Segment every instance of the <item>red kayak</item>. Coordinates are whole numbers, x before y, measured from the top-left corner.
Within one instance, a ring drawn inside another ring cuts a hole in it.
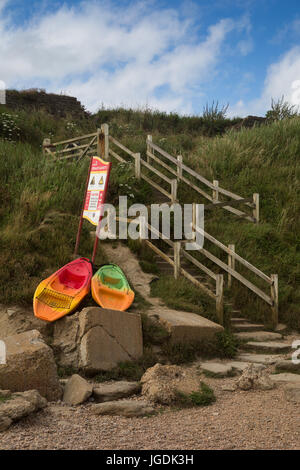
[[[64,266],[49,277],[41,282],[37,288],[34,295],[33,306],[35,316],[43,320],[52,322],[64,316],[73,311],[89,292],[91,283],[92,273],[92,263],[86,258],[78,258]]]

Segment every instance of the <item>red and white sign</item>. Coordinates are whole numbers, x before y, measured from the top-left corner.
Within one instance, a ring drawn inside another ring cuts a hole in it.
[[[83,218],[89,220],[92,224],[97,226],[101,215],[103,215],[102,213],[106,195],[111,165],[111,163],[103,160],[101,158],[94,156],[92,159],[91,167],[86,195],[84,208],[83,213]]]

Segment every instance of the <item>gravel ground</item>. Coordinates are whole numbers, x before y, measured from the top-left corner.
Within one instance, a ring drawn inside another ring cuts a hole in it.
[[[122,417],[96,416],[91,414],[91,403],[78,407],[70,407],[63,404],[50,404],[46,409],[15,424],[7,431],[0,434],[0,449],[51,449],[144,450],[166,450],[177,449],[181,450],[220,449],[300,449],[300,419],[299,406],[285,401],[283,388],[280,384],[276,389],[269,391],[247,391],[225,392],[220,389],[222,385],[232,383],[234,379],[217,379],[205,378],[205,382],[214,388],[217,400],[213,405],[206,407],[180,410],[168,409],[152,417],[127,419]]]

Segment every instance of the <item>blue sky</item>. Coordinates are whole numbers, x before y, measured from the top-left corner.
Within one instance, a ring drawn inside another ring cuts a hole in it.
[[[64,1],[52,0],[0,0],[0,80],[4,81],[7,88],[46,88],[48,92],[65,93],[78,97],[88,110],[95,111],[103,104],[108,107],[123,106],[139,108],[149,107],[169,112],[175,111],[184,114],[201,114],[206,103],[218,100],[221,105],[229,103],[229,116],[245,116],[249,114],[263,115],[270,108],[271,98],[277,99],[284,95],[286,100],[295,105],[300,104],[300,3],[295,0],[214,0],[159,0],[128,1],[124,0],[68,0]]]

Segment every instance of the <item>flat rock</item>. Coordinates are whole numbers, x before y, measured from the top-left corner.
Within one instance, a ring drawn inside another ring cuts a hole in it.
[[[275,382],[279,382],[296,383],[300,384],[300,376],[299,374],[287,373],[281,373],[279,374],[273,374],[271,375],[271,379]]]
[[[220,377],[225,377],[229,375],[232,371],[232,365],[215,362],[212,362],[208,361],[210,362],[205,362],[201,364],[201,369],[205,372],[211,373],[213,375]]]
[[[109,370],[115,367],[119,362],[136,360],[142,356],[143,352],[143,346],[141,316],[137,314],[121,311],[104,309],[95,307],[91,308],[89,307],[80,312],[79,317],[79,325],[80,329],[79,334],[80,339],[79,354],[79,364],[82,369],[89,373],[96,373],[102,370]]]
[[[91,412],[96,415],[117,415],[127,417],[137,417],[150,415],[155,412],[154,408],[148,403],[145,401],[137,401],[124,400],[120,401],[115,401],[98,404],[92,405]]]
[[[265,331],[251,331],[247,332],[243,332],[235,333],[235,336],[241,340],[259,341],[259,342],[279,340],[282,339],[282,335],[278,333]]]
[[[259,331],[263,331],[265,328],[266,327],[262,324],[255,324],[244,322],[240,323],[236,322],[232,324],[234,331],[244,332]]]
[[[298,363],[296,363],[291,360],[282,360],[284,361],[277,362],[276,365],[276,371],[283,371],[300,373],[300,362]]]
[[[0,364],[0,388],[10,389],[13,392],[21,392],[34,389],[50,401],[54,401],[60,399],[62,392],[57,373],[57,369],[52,350],[44,341],[42,335],[36,330],[32,330],[20,334],[3,338],[6,345],[6,364]]]
[[[240,354],[237,358],[237,360],[246,362],[255,363],[266,364],[266,365],[270,364],[274,364],[280,360],[282,360],[282,356],[280,355],[257,354],[250,353],[242,353],[244,354]]]
[[[285,396],[287,400],[288,401],[296,404],[300,404],[300,383],[293,383],[291,384],[287,384],[285,387]]]
[[[229,366],[231,366],[231,368],[240,371],[244,371],[247,367],[249,364],[249,362],[239,361],[232,361],[225,363]]]
[[[77,374],[74,374],[67,382],[64,389],[63,401],[70,405],[79,405],[85,402],[92,394],[93,390],[93,386],[83,378]]]
[[[165,307],[158,308],[152,308],[149,313],[156,314],[159,318],[160,323],[166,328],[170,335],[170,342],[173,344],[177,343],[188,344],[192,342],[205,342],[214,340],[216,333],[223,331],[225,329],[220,325],[215,323],[199,315],[193,313],[174,310],[169,309]]]
[[[102,402],[106,402],[116,400],[123,398],[126,398],[132,395],[139,393],[141,390],[141,382],[136,382],[121,381],[110,384],[101,384],[94,386],[93,391],[93,395],[97,401]]]
[[[244,348],[248,350],[260,351],[274,353],[284,353],[290,351],[291,347],[289,344],[272,341],[258,342],[255,341],[251,341],[244,344],[243,343],[243,348]]]
[[[237,390],[237,388],[238,388],[236,384],[226,384],[221,387],[222,391],[228,391],[232,392]]]

